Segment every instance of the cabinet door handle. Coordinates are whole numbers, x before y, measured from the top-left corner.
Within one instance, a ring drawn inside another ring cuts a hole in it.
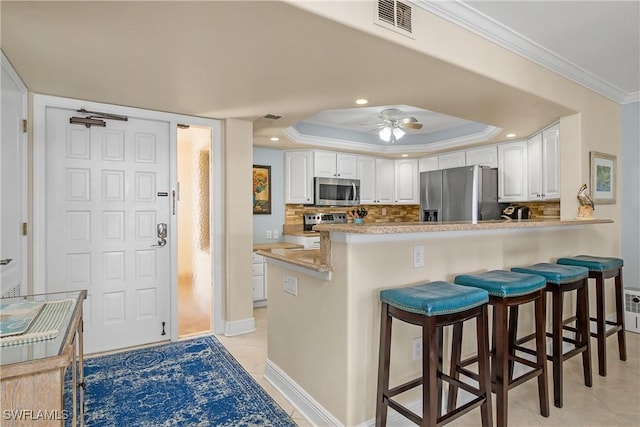
[[[0,260],[0,265],[5,266],[3,265],[7,265],[13,260],[10,258],[6,258],[8,259],[4,259]]]

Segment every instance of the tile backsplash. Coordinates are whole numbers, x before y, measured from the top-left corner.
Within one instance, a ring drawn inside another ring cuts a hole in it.
[[[419,205],[361,205],[360,207],[366,208],[368,212],[364,222],[373,223],[404,222],[419,221]],[[285,230],[290,229],[294,231],[303,227],[303,214],[307,212],[332,213],[339,212],[350,212],[355,207],[320,207],[301,205],[287,204],[285,208]]]

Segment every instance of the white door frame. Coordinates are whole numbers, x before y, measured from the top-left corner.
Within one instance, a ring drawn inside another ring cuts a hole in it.
[[[20,163],[22,184],[21,189],[21,204],[22,222],[28,224],[28,190],[29,186],[28,175],[28,132],[23,132],[22,134],[19,154],[20,158],[16,160]],[[22,117],[26,120],[28,117],[28,89],[7,58],[4,53],[0,50],[0,57],[1,65],[19,89],[22,95]],[[30,231],[23,238],[21,248],[21,261],[22,265],[21,290],[21,294],[26,294],[30,291],[29,282],[29,273],[30,269],[29,258],[29,239]],[[0,289],[5,290],[4,287]]]
[[[107,111],[111,113],[153,120],[168,122],[170,130],[170,181],[171,191],[177,191],[177,124],[184,123],[211,128],[212,138],[211,204],[212,220],[211,228],[213,281],[213,311],[214,333],[223,333],[225,329],[225,317],[223,299],[223,281],[225,277],[222,253],[224,213],[222,206],[224,182],[224,175],[222,171],[222,153],[223,137],[221,121],[217,120],[127,107],[38,94],[34,94],[33,99],[33,253],[33,293],[46,293],[46,247],[44,243],[46,234],[46,125],[45,120],[47,108],[78,108],[79,103],[84,108],[95,111]],[[171,341],[176,341],[178,337],[177,299],[178,295],[177,270],[177,233],[170,233],[171,251],[171,288],[170,292],[171,304]],[[170,230],[177,230],[176,215],[171,215]]]

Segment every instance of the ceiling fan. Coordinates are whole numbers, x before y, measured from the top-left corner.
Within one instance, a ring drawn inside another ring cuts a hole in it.
[[[406,132],[402,129],[420,129],[424,126],[414,117],[408,116],[397,109],[393,108],[381,110],[378,116],[380,120],[376,125],[379,137],[385,142],[389,142],[393,143],[403,137]]]

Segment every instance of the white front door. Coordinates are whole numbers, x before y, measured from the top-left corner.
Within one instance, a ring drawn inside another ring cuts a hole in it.
[[[26,222],[25,183],[25,165],[26,135],[23,131],[23,121],[26,117],[26,88],[11,66],[6,57],[2,53],[1,102],[1,143],[0,152],[1,166],[0,211],[1,218],[0,241],[0,293],[23,294],[28,291],[24,285],[25,281],[26,261],[26,237],[23,233],[22,223]]]
[[[158,227],[165,224],[169,233],[172,198],[169,175],[169,142],[170,130],[168,122],[129,117],[127,121],[106,120],[106,127],[70,124],[70,118],[84,116],[71,109],[48,107],[46,111],[46,284],[47,292],[88,289],[88,298],[85,304],[85,352],[91,353],[145,344],[170,339],[170,286],[171,282],[170,237],[166,236],[166,246],[159,245]]]

